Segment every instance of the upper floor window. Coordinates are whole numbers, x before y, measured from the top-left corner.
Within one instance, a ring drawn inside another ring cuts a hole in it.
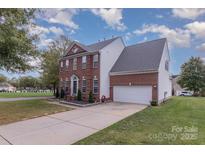
[[[97,68],[98,66],[98,54],[97,54],[93,56],[93,68]]]
[[[66,60],[66,67],[70,66],[69,65],[69,60]]]
[[[60,63],[61,69],[63,66],[63,61],[61,61]]]
[[[96,94],[98,93],[98,78],[97,80],[96,75],[93,80],[93,93]]]
[[[169,71],[169,61],[167,59],[165,62],[165,70]]]
[[[77,58],[74,58],[73,61],[73,70],[77,70]]]
[[[87,85],[86,81],[87,82],[85,78],[83,76],[82,83],[82,92],[85,93],[86,91],[86,83]]]
[[[86,69],[87,58],[88,57],[84,56],[82,58],[82,69]]]

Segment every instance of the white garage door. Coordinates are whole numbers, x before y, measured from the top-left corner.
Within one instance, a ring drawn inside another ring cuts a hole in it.
[[[150,86],[114,86],[113,91],[113,97],[115,102],[127,102],[134,103],[145,104],[149,105],[151,100],[152,100],[152,87]]]

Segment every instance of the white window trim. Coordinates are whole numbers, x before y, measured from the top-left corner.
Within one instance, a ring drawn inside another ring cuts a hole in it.
[[[95,65],[94,64],[99,62],[99,56],[100,55],[96,54],[94,55],[93,56],[93,68],[94,68],[98,68],[98,64],[97,67],[95,67]],[[96,59],[94,58],[97,57]]]
[[[99,85],[96,86],[95,87],[94,83],[96,79],[98,81],[98,85],[100,83],[99,82],[97,78],[96,77],[96,75],[93,80],[93,94],[98,94],[99,92]],[[94,88],[98,87],[96,88],[98,88],[98,92],[96,93],[94,92]]]
[[[82,69],[86,69],[87,65],[86,67],[87,63],[87,56],[82,56]],[[85,60],[85,61],[84,62],[84,60]]]
[[[169,61],[167,60],[165,60],[165,70],[168,71],[169,71]]]
[[[69,60],[67,58],[66,63],[66,67],[70,66],[69,65]]]
[[[77,58],[73,58],[73,70],[77,70]],[[76,59],[76,63],[75,61]]]
[[[62,60],[60,64],[61,68],[63,68],[63,62]]]
[[[72,75],[71,78],[71,84],[70,82],[71,86],[70,84],[71,92],[71,96],[77,96],[77,94],[74,95],[73,92],[73,82],[74,80],[77,81],[77,93],[78,91],[79,85],[78,80],[79,82],[79,78],[75,75]]]
[[[87,56],[82,56],[82,63],[87,63]],[[85,61],[86,62],[83,61],[84,59]]]
[[[83,93],[86,93],[87,88],[87,81],[84,77],[82,80],[82,90],[81,88],[82,92]],[[85,87],[84,85],[83,87],[83,81],[85,81],[86,83]],[[85,92],[83,90],[84,86],[85,88]]]

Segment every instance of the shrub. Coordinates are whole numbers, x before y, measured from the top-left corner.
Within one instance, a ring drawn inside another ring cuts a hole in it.
[[[58,98],[59,98],[59,89],[57,88],[56,90],[55,97]]]
[[[88,99],[89,103],[93,103],[94,102],[93,95],[92,91],[90,91],[89,96],[89,101]]]
[[[151,106],[158,106],[158,104],[157,100],[154,100],[150,101]]]
[[[77,95],[77,99],[78,101],[82,101],[82,97],[81,90],[79,88]]]
[[[60,98],[64,98],[65,94],[64,90],[62,89],[61,88]]]

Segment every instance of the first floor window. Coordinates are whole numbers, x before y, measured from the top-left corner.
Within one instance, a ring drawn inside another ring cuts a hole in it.
[[[86,91],[86,79],[83,79],[82,82],[82,92],[85,93]]]
[[[93,93],[96,94],[98,93],[98,79],[94,78],[93,83]]]

